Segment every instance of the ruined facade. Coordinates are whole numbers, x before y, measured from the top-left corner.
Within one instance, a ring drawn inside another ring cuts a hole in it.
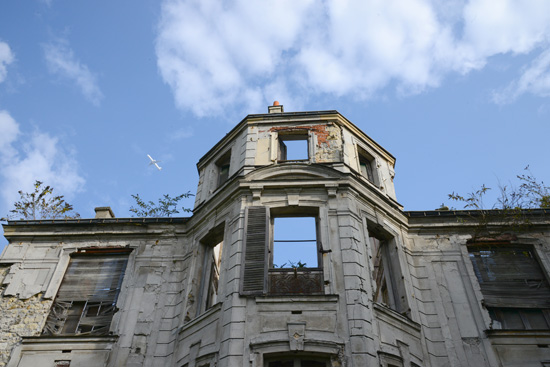
[[[468,366],[550,366],[550,212],[542,209],[522,212],[527,227],[513,231],[500,216],[489,223],[483,213],[459,211],[404,212],[396,197],[393,183],[395,158],[337,111],[283,113],[282,106],[273,105],[267,114],[247,116],[198,162],[199,180],[193,215],[188,218],[115,218],[110,208],[96,208],[96,218],[73,220],[8,221],[3,230],[9,242],[0,260],[0,366],[173,366],[180,367],[231,366],[249,367]],[[489,230],[490,235],[478,236],[480,225]]]

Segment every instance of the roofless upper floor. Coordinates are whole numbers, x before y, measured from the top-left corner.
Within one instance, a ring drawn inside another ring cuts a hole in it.
[[[283,106],[277,102],[268,107],[268,114],[248,115],[198,161],[199,180],[195,205],[196,208],[209,199],[228,182],[237,177],[245,176],[255,170],[266,166],[277,165],[281,166],[319,164],[327,166],[343,173],[355,175],[361,179],[367,187],[396,201],[393,179],[395,174],[395,158],[388,152],[337,111],[284,112]]]

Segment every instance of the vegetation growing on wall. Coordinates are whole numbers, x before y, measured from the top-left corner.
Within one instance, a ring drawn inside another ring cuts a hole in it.
[[[487,206],[485,201],[487,193],[492,189],[484,185],[478,189],[464,196],[454,192],[448,195],[449,199],[462,205],[464,209],[472,209],[476,211],[468,215],[469,220],[479,222],[476,231],[476,236],[496,235],[495,230],[490,227],[491,224],[496,224],[501,228],[497,232],[510,231],[518,231],[523,229],[531,224],[531,220],[534,209],[546,209],[550,208],[550,186],[547,186],[543,181],[539,181],[531,172],[528,165],[525,169],[526,173],[516,176],[519,181],[519,186],[510,185],[499,185],[499,195],[493,205]],[[446,210],[449,208],[443,207],[441,209]]]
[[[21,200],[14,202],[14,209],[10,211],[9,218],[14,219],[19,219],[34,220],[41,219],[80,218],[79,214],[73,211],[73,206],[66,202],[63,195],[55,196],[53,193],[54,189],[48,185],[44,185],[43,181],[36,180],[34,184],[34,191],[30,193],[23,192],[22,190],[18,191]]]
[[[172,215],[180,213],[180,209],[183,212],[191,212],[191,209],[183,207],[178,208],[179,202],[183,199],[195,196],[189,192],[173,197],[167,194],[158,199],[158,203],[151,201],[144,201],[138,194],[130,196],[136,201],[136,206],[131,206],[129,211],[138,217],[171,217]]]

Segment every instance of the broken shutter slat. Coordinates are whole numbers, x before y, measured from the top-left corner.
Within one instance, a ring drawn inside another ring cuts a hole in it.
[[[267,208],[258,206],[254,207],[249,207],[247,211],[247,218],[245,238],[245,251],[242,278],[242,294],[249,295],[263,294],[265,289],[266,277],[267,242],[268,238],[268,215]]]

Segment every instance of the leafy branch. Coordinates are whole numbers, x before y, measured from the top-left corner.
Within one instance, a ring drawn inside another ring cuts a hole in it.
[[[181,212],[191,212],[191,209],[182,207],[178,209],[179,200],[193,196],[195,196],[189,192],[173,197],[172,197],[167,194],[158,199],[158,203],[151,201],[144,201],[138,194],[130,196],[136,201],[136,206],[131,206],[129,210],[138,217],[168,217]]]
[[[54,189],[48,185],[43,186],[43,182],[36,180],[34,184],[34,191],[30,193],[23,192],[22,190],[18,191],[21,200],[14,202],[14,209],[10,210],[9,218],[14,218],[32,220],[40,219],[79,218],[79,214],[73,211],[73,206],[65,201],[63,195],[53,196]]]
[[[494,235],[496,230],[489,230],[490,222],[498,225],[499,231],[508,230],[518,231],[530,225],[531,223],[526,211],[530,209],[545,208],[550,208],[550,187],[545,185],[543,181],[539,181],[531,172],[528,165],[524,170],[528,173],[516,176],[520,183],[518,187],[511,185],[499,185],[499,195],[495,202],[491,207],[489,212],[486,208],[484,200],[486,195],[491,188],[482,185],[480,189],[474,191],[464,196],[454,192],[448,195],[448,199],[462,204],[464,209],[473,209],[477,211],[474,215],[468,215],[471,219],[477,221],[476,235]],[[440,210],[448,209],[443,204]]]

